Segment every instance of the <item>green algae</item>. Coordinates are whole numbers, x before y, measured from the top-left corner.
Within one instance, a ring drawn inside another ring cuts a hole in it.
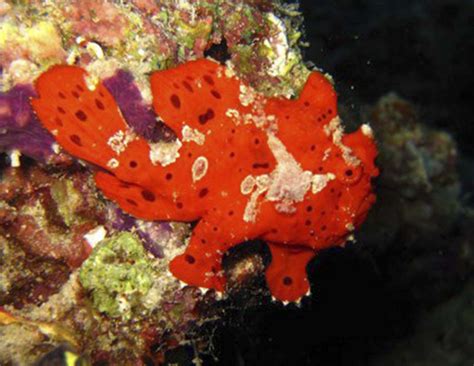
[[[95,308],[111,317],[120,317],[124,319],[130,319],[135,311],[142,311],[142,299],[147,295],[153,284],[154,274],[152,263],[138,238],[129,232],[122,232],[100,242],[94,249],[91,255],[83,264],[79,273],[79,279],[83,287],[89,291]]]
[[[52,186],[51,189],[51,195],[57,205],[58,211],[67,226],[70,227],[75,223],[85,221],[80,218],[77,214],[77,210],[80,205],[83,204],[83,196],[79,191],[75,189],[73,181],[68,179],[57,180]]]

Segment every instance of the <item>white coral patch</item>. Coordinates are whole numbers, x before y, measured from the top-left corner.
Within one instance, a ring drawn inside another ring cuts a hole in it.
[[[255,222],[256,220],[257,210],[258,212],[257,206],[258,196],[259,198],[260,194],[258,190],[253,192],[246,206],[244,211],[243,220],[246,222]]]
[[[107,233],[106,229],[101,224],[93,229],[87,232],[84,236],[84,238],[93,249],[100,241],[101,241],[106,237]]]
[[[277,162],[275,170],[270,175],[270,182],[266,198],[270,201],[276,201],[280,203],[275,207],[280,211],[286,213],[294,213],[293,204],[297,202],[301,202],[308,191],[311,187],[311,183],[313,175],[311,171],[304,171],[300,165],[295,159],[287,150],[284,144],[274,134],[268,134],[268,145],[274,156]]]
[[[240,89],[239,98],[240,103],[244,106],[248,106],[253,103],[254,103],[257,97],[257,94],[255,90],[251,87],[244,84],[240,84],[239,91]]]
[[[230,61],[232,60],[228,60],[226,63],[226,67],[224,71],[224,73],[227,78],[231,78],[236,77],[236,74],[234,64]]]
[[[268,174],[263,174],[255,178],[250,175],[245,178],[242,182],[241,187],[241,192],[244,194],[248,194],[255,189],[249,199],[244,211],[243,220],[246,222],[255,222],[258,211],[258,198],[264,193],[268,190],[271,180]]]
[[[22,59],[18,59],[13,61],[8,68],[8,73],[12,80],[15,84],[20,83],[32,83],[37,73],[38,68],[33,62],[26,60]]]
[[[181,140],[177,139],[170,142],[166,142],[162,141],[155,143],[149,143],[150,148],[149,157],[153,165],[159,164],[163,166],[169,165],[175,162],[180,155],[179,151],[182,146]]]
[[[10,159],[10,163],[11,167],[15,167],[13,168],[20,167],[21,165],[21,163],[20,158],[22,154],[21,153],[18,149],[13,149],[9,154]]]
[[[272,51],[271,55],[271,65],[267,73],[272,76],[276,76],[285,75],[290,67],[295,61],[296,55],[289,50],[289,46],[287,38],[287,33],[285,25],[281,19],[280,19],[272,13],[268,13],[266,17],[268,22],[272,25],[273,32],[271,36],[264,40],[264,45]]]
[[[60,145],[55,142],[53,143],[52,143],[51,147],[53,151],[55,154],[59,154],[61,150],[61,149]]]
[[[85,76],[84,79],[86,86],[89,91],[94,91],[99,83],[100,81],[99,77],[96,76],[91,74],[89,74]]]
[[[203,156],[199,156],[194,162],[192,166],[192,176],[193,182],[195,182],[201,180],[207,173],[209,164],[207,158]]]
[[[324,131],[327,136],[332,136],[332,140],[334,144],[341,150],[344,161],[349,165],[353,166],[357,166],[360,164],[360,160],[352,154],[352,149],[342,143],[343,130],[339,116],[335,116],[327,125],[324,126]]]
[[[120,130],[118,131],[112,136],[108,139],[107,144],[118,156],[127,149],[128,144],[136,139],[136,134],[130,129],[124,130],[126,131]]]
[[[373,138],[373,131],[369,124],[364,124],[361,126],[361,130],[364,135],[370,138]]]
[[[238,110],[229,108],[229,109],[226,110],[225,115],[231,119],[234,123],[234,124],[238,125],[240,124],[242,119]]]
[[[321,191],[325,188],[329,181],[333,180],[335,179],[335,175],[331,173],[326,173],[328,174],[317,174],[313,175],[311,182],[311,189],[313,194],[315,194]]]
[[[276,210],[279,212],[287,214],[293,214],[295,211],[296,213],[296,208],[291,200],[283,200],[283,201],[276,203],[275,206]]]
[[[119,161],[117,159],[113,158],[111,159],[107,162],[107,167],[111,168],[112,169],[116,169],[119,165]]]
[[[268,145],[274,156],[277,163],[275,169],[269,174],[265,174],[255,177],[248,175],[241,183],[241,193],[245,195],[252,193],[246,206],[243,219],[247,222],[255,222],[258,211],[258,199],[262,194],[266,192],[265,198],[269,201],[275,202],[275,207],[278,212],[289,214],[293,214],[296,210],[295,203],[303,201],[306,194],[310,191],[315,194],[321,191],[327,186],[328,182],[335,179],[334,173],[318,174],[314,174],[310,171],[304,170],[291,153],[289,153],[282,141],[273,134],[268,132]]]
[[[249,175],[241,182],[241,193],[248,194],[253,191],[246,206],[243,219],[247,222],[254,222],[258,211],[258,199],[262,194],[266,192],[265,198],[270,201],[275,202],[275,207],[277,211],[282,213],[291,214],[296,211],[295,203],[303,201],[306,194],[313,186],[313,175],[311,171],[304,171],[301,166],[286,148],[282,141],[277,138],[274,134],[268,132],[268,145],[274,156],[277,164],[274,170],[269,174],[265,174],[255,177]],[[335,178],[333,174],[329,173],[324,178],[328,181]],[[321,180],[317,189],[323,189]]]
[[[188,125],[184,125],[182,129],[182,138],[183,142],[194,142],[199,145],[203,145],[205,142],[205,135],[198,130],[197,129],[193,129],[189,126]]]
[[[247,175],[242,181],[240,187],[241,192],[243,195],[247,195],[251,193],[253,190],[256,184],[256,180],[255,179],[252,175]]]
[[[257,189],[262,191],[267,191],[270,186],[271,182],[271,179],[269,175],[268,174],[264,174],[256,177],[256,181]]]
[[[99,59],[103,59],[104,57],[104,53],[100,45],[94,42],[88,42],[86,46],[86,49],[89,53],[92,56]]]
[[[254,114],[250,113],[245,113],[239,121],[242,120],[244,124],[253,124],[260,129],[269,128],[277,129],[275,121],[276,122],[277,121],[275,116],[273,115],[267,115],[263,113],[258,113]]]

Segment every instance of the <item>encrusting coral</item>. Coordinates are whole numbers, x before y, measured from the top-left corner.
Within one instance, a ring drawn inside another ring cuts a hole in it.
[[[99,311],[104,312],[113,317],[121,315],[128,318],[132,315],[131,308],[142,305],[142,299],[152,287],[153,279],[152,261],[146,256],[146,252],[139,239],[129,232],[123,232],[101,242],[96,248],[80,269],[80,280],[85,289],[92,291],[92,298],[95,306]]]
[[[186,63],[174,68],[154,73],[151,80],[155,111],[178,137],[174,141],[151,143],[138,136],[126,123],[113,97],[104,85],[91,80],[83,69],[70,66],[54,66],[36,81],[38,97],[31,100],[39,119],[65,150],[106,170],[97,172],[94,180],[104,194],[134,216],[149,220],[199,221],[193,232],[186,252],[171,261],[170,269],[175,276],[189,284],[222,291],[226,288],[221,265],[222,255],[232,246],[253,238],[262,238],[269,243],[273,259],[266,272],[267,282],[273,296],[283,301],[296,301],[310,289],[306,276],[306,264],[320,249],[345,243],[352,231],[362,223],[375,198],[371,188],[371,179],[379,173],[373,162],[377,152],[370,127],[364,124],[356,133],[344,135],[337,112],[336,95],[330,82],[320,72],[312,72],[298,99],[265,98],[236,77],[231,70],[212,61],[203,59]]]

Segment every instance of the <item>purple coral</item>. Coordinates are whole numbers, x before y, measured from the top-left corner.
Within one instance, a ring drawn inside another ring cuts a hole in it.
[[[33,112],[29,101],[31,97],[36,96],[32,87],[28,85],[17,85],[7,93],[0,93],[0,152],[8,152],[17,149],[23,154],[40,161],[48,161],[55,155],[52,148],[54,140],[52,136],[43,128]]]
[[[104,85],[112,94],[128,124],[139,134],[148,140],[154,142],[159,140],[168,139],[172,136],[172,132],[162,123],[157,121],[156,116],[151,107],[144,102],[139,90],[133,81],[133,76],[129,73],[122,70],[118,70],[115,75],[103,81]]]
[[[127,214],[115,205],[110,203],[107,209],[107,227],[108,231],[131,231],[136,233],[140,237],[145,248],[156,258],[163,258],[164,256],[162,244],[167,242],[171,238],[173,231],[169,223],[166,222],[146,221],[139,220]]]

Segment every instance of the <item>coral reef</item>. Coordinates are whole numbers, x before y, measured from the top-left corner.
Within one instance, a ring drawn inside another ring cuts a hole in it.
[[[261,305],[265,303],[279,321],[270,321],[282,334],[281,316],[286,314],[296,327],[282,347],[264,348],[267,337],[249,337],[255,351],[281,362],[281,351],[292,361],[307,359],[301,348],[320,338],[326,321],[330,335],[337,331],[337,319],[353,316],[344,305],[335,319],[328,317],[330,304],[322,309],[320,321],[312,324],[309,309],[277,311],[264,285],[264,271],[270,257],[265,245],[242,245],[225,257],[223,266],[228,282],[229,298],[221,302],[215,292],[182,285],[166,271],[170,260],[184,251],[193,225],[170,222],[146,221],[128,215],[96,191],[89,166],[74,161],[40,125],[29,104],[29,97],[36,97],[32,83],[53,64],[70,64],[86,69],[91,86],[101,80],[136,133],[150,141],[173,141],[175,134],[158,121],[153,111],[149,74],[206,56],[226,64],[243,82],[268,97],[295,97],[300,93],[312,68],[302,61],[301,15],[296,5],[264,0],[130,1],[0,1],[0,150],[10,157],[0,162],[0,364],[51,364],[68,356],[88,364],[157,364],[178,362],[179,357],[170,357],[170,351],[188,344],[189,362],[201,363],[198,354],[212,351],[208,342],[215,342],[215,327],[235,320],[225,315],[237,311],[238,326],[245,329],[258,326],[240,313],[242,308],[252,307],[262,323]],[[368,257],[374,269],[368,283],[381,278],[387,289],[407,289],[400,295],[417,303],[425,312],[460,288],[473,269],[472,222],[460,196],[456,144],[450,135],[424,125],[413,104],[390,94],[363,113],[362,120],[370,123],[379,142],[381,174],[377,193],[380,198],[354,245],[341,252]],[[409,87],[403,92],[416,102],[439,94],[420,92],[419,86],[399,79],[412,80],[420,64],[410,61],[410,72],[400,72],[398,61],[387,50],[401,48],[399,42],[412,45],[416,41],[402,37],[386,43],[393,22],[375,11],[369,22],[346,21],[354,16],[325,1],[318,3],[317,27],[333,37],[336,31],[327,24],[336,12],[343,21],[334,23],[339,28],[363,25],[379,38],[368,54],[356,51],[364,42],[354,41],[351,34],[366,34],[360,27],[315,48],[323,51],[312,58],[339,77],[338,91],[350,90],[350,100],[354,101],[353,84],[362,95],[379,96],[389,86],[387,76],[396,74],[395,85]],[[396,353],[390,352],[379,363],[400,364],[400,355],[423,364],[426,355],[416,351],[425,347],[438,350],[429,364],[464,362],[470,345],[466,340],[472,325],[467,308],[472,286],[466,286],[465,291],[418,326],[426,337],[413,337],[408,344],[402,343]],[[436,65],[432,56],[423,58],[433,76],[419,73],[433,91],[433,80],[449,80],[449,88],[429,111],[455,129],[462,125],[451,122],[453,101],[465,101],[468,67],[460,72],[464,79],[452,89],[453,64],[459,64],[459,43],[442,42],[447,48],[443,62]],[[417,28],[418,38],[432,38],[429,49],[454,28],[449,23],[455,20],[464,45],[471,41],[463,35],[469,12],[450,14],[451,4],[433,1],[432,8],[446,7],[451,16],[442,16],[443,25],[408,23],[406,29]],[[110,282],[104,270],[131,268],[130,262],[122,261],[116,239],[125,237],[148,275],[142,293],[130,291],[144,285],[126,271],[130,282]],[[314,334],[311,340],[298,338],[303,322]],[[364,60],[364,72],[358,75],[352,66],[354,59]],[[106,248],[110,249],[112,263],[102,261]],[[332,266],[339,277],[348,275],[339,265]],[[354,296],[378,300],[366,293],[354,291]],[[374,58],[373,49],[383,50],[381,59]],[[339,49],[325,52],[330,43],[340,45]],[[436,324],[439,319],[450,319],[450,325]],[[324,283],[318,282],[315,288],[324,292]],[[347,297],[337,303],[354,302],[354,298]],[[419,47],[410,47],[419,59]],[[366,326],[362,318],[356,333]],[[469,142],[469,132],[459,137]],[[388,69],[383,57],[390,57]]]
[[[20,3],[7,7],[2,15],[4,20],[0,32],[0,64],[4,71],[2,77],[5,88],[20,81],[12,75],[20,69],[11,65],[18,60],[31,66],[25,72],[22,82],[32,81],[51,64],[67,61],[87,68],[88,72],[103,78],[110,76],[119,68],[130,70],[137,80],[142,93],[147,97],[147,86],[146,73],[190,59],[203,57],[212,44],[226,43],[231,58],[240,75],[260,91],[265,91],[271,95],[291,95],[303,85],[308,73],[302,61],[299,49],[301,33],[299,29],[302,19],[295,5],[283,4],[279,1],[271,2],[199,0],[195,2],[179,1],[167,1],[157,4],[144,1],[134,1],[125,3],[64,1],[52,3],[45,2],[33,16],[28,5]]]
[[[299,51],[301,17],[295,6],[277,2],[253,1],[236,2],[201,0],[194,2],[181,1],[88,2],[70,1],[40,2],[40,6],[22,2],[0,4],[0,50],[1,81],[0,118],[0,151],[10,154],[12,168],[2,167],[1,232],[5,239],[2,261],[8,264],[2,273],[2,301],[7,312],[19,321],[7,325],[2,337],[6,339],[25,328],[24,324],[31,326],[33,345],[27,349],[28,355],[19,355],[16,361],[31,360],[65,341],[92,361],[137,360],[147,355],[157,363],[167,350],[187,341],[200,339],[196,332],[211,319],[218,317],[219,306],[207,307],[217,301],[212,291],[203,296],[198,289],[189,287],[179,290],[179,283],[166,271],[170,259],[182,253],[191,227],[187,224],[144,221],[127,215],[119,208],[104,200],[95,190],[88,167],[79,166],[55,144],[53,138],[42,129],[29,105],[29,97],[35,97],[31,83],[53,64],[74,64],[87,70],[92,85],[100,79],[116,101],[121,113],[137,134],[152,142],[173,141],[175,133],[158,122],[152,110],[148,74],[193,59],[211,55],[239,75],[243,81],[267,96],[296,96],[310,74]],[[109,281],[100,282],[101,254],[108,247],[114,247],[114,238],[128,236],[123,232],[133,232],[136,249],[142,245],[150,254],[139,253],[149,264],[150,288],[146,291],[148,320],[140,315],[141,307],[130,307],[128,312],[120,313],[100,305],[104,298],[94,294],[105,293],[113,287]],[[236,288],[264,268],[259,256],[251,255],[229,267],[227,274],[232,288]],[[47,335],[31,324],[52,322],[68,328],[74,339]],[[202,339],[196,347],[202,351],[208,339]],[[54,275],[61,279],[53,286],[49,283]],[[2,361],[8,362],[9,352],[2,352]],[[28,337],[25,330],[25,338],[17,337],[19,347]],[[10,264],[16,260],[23,264],[15,269]],[[37,262],[37,267],[31,265],[30,258]],[[80,267],[92,251],[92,256]],[[32,158],[34,163],[20,156]],[[23,250],[13,251],[14,246]]]
[[[154,360],[148,362],[161,362],[168,348],[174,348],[180,344],[197,341],[199,327],[219,317],[220,307],[213,305],[217,299],[210,293],[203,297],[198,289],[187,287],[180,290],[178,285],[166,271],[167,262],[147,256],[140,242],[130,233],[121,233],[96,245],[95,250],[79,271],[73,272],[67,281],[60,286],[59,292],[38,303],[30,300],[18,311],[8,305],[8,312],[0,312],[1,337],[6,340],[0,347],[0,357],[4,360],[28,363],[48,351],[66,342],[74,350],[83,354],[85,358],[93,362],[136,362],[143,359]],[[28,342],[27,355],[20,351],[24,342]],[[201,351],[205,351],[205,341],[195,346]],[[124,250],[129,254],[124,257]],[[137,261],[132,265],[131,260]]]

